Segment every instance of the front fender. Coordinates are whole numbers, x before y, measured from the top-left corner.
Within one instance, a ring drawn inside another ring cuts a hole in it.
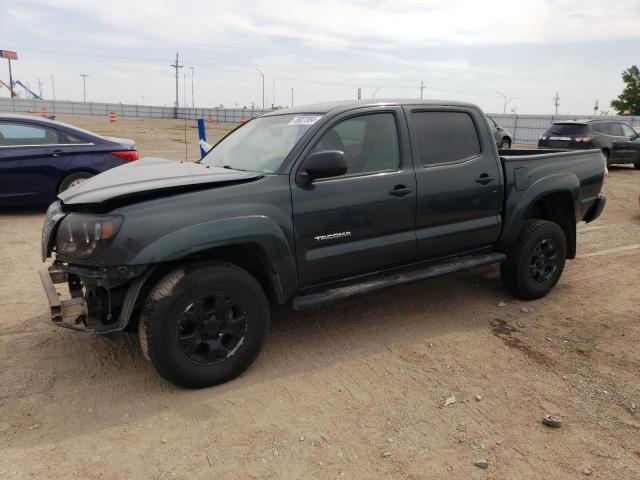
[[[286,294],[294,291],[297,287],[297,274],[294,260],[294,256],[284,233],[278,224],[266,216],[256,215],[209,221],[184,227],[166,234],[149,244],[132,259],[131,264],[151,264],[178,260],[193,254],[214,248],[242,244],[251,244],[259,247],[266,254],[280,285],[281,291]]]
[[[574,218],[580,218],[581,200],[581,193],[580,182],[576,175],[569,173],[559,173],[543,177],[533,183],[524,191],[520,191],[516,188],[515,183],[511,183],[511,189],[507,196],[505,208],[504,228],[503,233],[497,245],[498,249],[504,250],[516,240],[531,209],[546,196],[559,193],[567,193],[571,194]]]

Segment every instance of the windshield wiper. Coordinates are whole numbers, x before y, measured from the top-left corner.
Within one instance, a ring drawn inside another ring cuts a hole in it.
[[[235,170],[240,171],[246,171],[248,170],[240,168],[234,167],[232,167],[228,165],[223,165],[222,168],[227,169]]]

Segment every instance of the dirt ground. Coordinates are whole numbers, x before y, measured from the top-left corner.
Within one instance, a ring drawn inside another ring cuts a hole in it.
[[[50,321],[38,277],[42,211],[0,211],[0,478],[166,479],[219,478],[569,479],[573,478],[640,479],[640,208],[640,172],[627,168],[613,168],[606,187],[608,203],[602,217],[592,224],[579,226],[577,259],[569,262],[558,286],[544,299],[527,303],[514,300],[503,287],[496,266],[389,289],[298,314],[281,307],[273,313],[272,331],[258,360],[241,378],[221,386],[197,391],[182,390],[161,379],[143,358],[134,335],[124,334],[111,338],[89,336],[57,328]],[[184,145],[180,122],[119,119],[114,128],[104,119],[76,117],[72,122],[105,133],[137,139],[142,155],[163,154],[179,158]],[[562,417],[562,427],[554,430],[540,423],[545,413]],[[491,463],[485,471],[472,464],[479,458]]]

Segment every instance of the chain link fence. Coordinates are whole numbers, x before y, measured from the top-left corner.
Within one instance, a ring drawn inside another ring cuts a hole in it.
[[[8,112],[42,114],[44,110],[49,115],[85,115],[108,116],[111,111],[122,117],[164,118],[171,119],[192,119],[203,118],[218,123],[239,123],[243,120],[248,120],[272,111],[271,109],[262,109],[242,108],[238,109],[218,108],[209,108],[169,107],[116,103],[82,102],[22,99],[0,98],[0,111]]]
[[[0,111],[11,112],[41,114],[45,108],[48,115],[85,115],[108,116],[113,110],[118,116],[127,117],[186,119],[194,120],[198,118],[203,118],[218,123],[239,123],[243,120],[248,120],[273,110],[245,108],[238,109],[220,108],[209,108],[169,107],[115,103],[81,102],[1,98],[0,99]],[[596,118],[606,120],[617,120],[625,122],[640,131],[640,116],[597,116],[489,114],[498,123],[512,134],[513,143],[530,144],[536,144],[538,139],[554,121]]]

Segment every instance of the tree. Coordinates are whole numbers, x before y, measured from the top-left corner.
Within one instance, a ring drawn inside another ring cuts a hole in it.
[[[610,105],[617,111],[619,115],[640,115],[640,69],[635,64],[622,73],[622,79],[626,85],[621,93],[616,100],[613,100]]]

